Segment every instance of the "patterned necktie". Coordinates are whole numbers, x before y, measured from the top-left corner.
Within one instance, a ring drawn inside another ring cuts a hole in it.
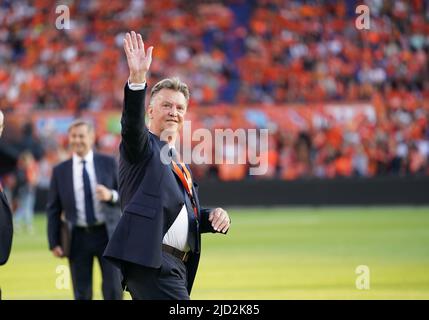
[[[87,171],[85,166],[86,162],[85,160],[82,160],[83,168],[82,176],[83,176],[84,191],[85,205],[85,211],[87,224],[90,226],[94,224],[95,224],[96,220],[95,215],[93,199],[91,185],[89,175]]]
[[[178,161],[178,157],[177,152],[174,147],[169,149],[169,155],[172,159],[172,166],[173,170],[179,178],[192,204],[192,207],[195,218],[199,219],[198,218],[198,211],[195,199],[193,196],[193,191],[192,189],[193,185],[192,181],[192,177],[189,171],[186,166],[183,162]]]

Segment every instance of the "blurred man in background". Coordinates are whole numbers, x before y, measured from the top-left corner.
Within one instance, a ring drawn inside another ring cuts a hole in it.
[[[3,191],[3,188],[0,181],[0,266],[6,263],[9,257],[11,249],[13,233],[12,212],[7,199]],[[3,132],[4,124],[4,116],[1,110],[0,113],[0,138]]]
[[[118,188],[116,160],[111,157],[93,152],[93,146],[95,138],[94,129],[89,122],[82,120],[77,120],[69,127],[69,143],[73,153],[72,158],[61,163],[54,168],[50,186],[47,209],[48,219],[48,231],[49,247],[55,257],[68,256],[75,297],[76,300],[92,300],[92,284],[93,264],[94,256],[98,259],[102,275],[102,290],[104,299],[109,300],[122,299],[122,291],[119,270],[105,260],[102,256],[110,235],[113,231],[120,216],[117,188]],[[68,244],[62,242],[62,211],[71,236],[69,253],[67,252]]]

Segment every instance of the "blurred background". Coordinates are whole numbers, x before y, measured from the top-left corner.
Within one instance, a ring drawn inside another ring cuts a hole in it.
[[[203,260],[194,298],[425,298],[429,298],[429,277],[423,270],[429,268],[429,195],[429,0],[310,1],[261,0],[189,1],[176,0],[86,1],[0,0],[0,108],[5,114],[5,130],[0,141],[0,178],[16,209],[23,207],[38,214],[16,218],[16,235],[10,263],[0,269],[0,282],[6,298],[71,298],[71,291],[59,291],[53,288],[37,293],[44,283],[54,283],[56,261],[47,249],[44,211],[52,167],[69,156],[66,133],[69,124],[78,117],[90,119],[96,126],[98,150],[118,157],[123,89],[128,73],[122,42],[125,32],[132,30],[142,33],[146,46],[155,46],[149,87],[163,78],[176,75],[190,86],[191,98],[187,117],[193,129],[269,129],[269,148],[259,155],[259,160],[267,162],[268,171],[262,176],[249,176],[251,159],[245,164],[190,165],[200,184],[203,204],[231,207],[236,232],[228,239],[207,237],[207,256]],[[379,287],[366,295],[355,288],[355,266],[372,262],[378,273]],[[356,8],[361,3],[370,8],[370,30],[358,30],[355,26]],[[66,5],[70,10],[70,29],[56,29],[56,5]],[[226,156],[234,158],[237,148],[248,149],[245,145],[225,145]],[[228,272],[232,281],[223,287],[216,281]],[[248,282],[249,277],[260,279],[256,287]],[[34,266],[36,276],[27,274]],[[309,206],[291,209],[288,205]],[[255,259],[255,249],[261,256]]]

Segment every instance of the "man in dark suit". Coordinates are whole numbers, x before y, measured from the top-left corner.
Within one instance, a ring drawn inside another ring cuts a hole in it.
[[[108,244],[104,256],[121,268],[123,276],[123,285],[130,292],[133,299],[189,299],[201,252],[200,235],[205,232],[217,232],[226,233],[230,225],[230,219],[225,210],[218,208],[213,210],[200,208],[197,185],[193,182],[189,167],[181,162],[174,148],[176,138],[183,125],[189,98],[188,86],[177,79],[164,79],[153,87],[147,112],[151,127],[146,128],[144,102],[146,90],[146,76],[151,63],[153,46],[145,52],[141,35],[127,33],[124,44],[130,75],[128,82],[125,86],[124,108],[121,121],[122,129],[122,138],[120,149],[119,189],[123,214],[113,235]]]
[[[92,125],[84,120],[77,120],[70,126],[68,134],[69,143],[73,153],[72,158],[59,164],[53,169],[47,205],[49,247],[55,257],[63,257],[66,244],[61,242],[61,219],[62,212],[71,234],[70,249],[68,257],[73,285],[75,300],[92,300],[92,277],[94,256],[98,258],[99,263],[102,274],[102,290],[104,299],[113,300],[122,299],[122,293],[120,271],[105,260],[102,255],[109,239],[120,217],[120,213],[117,189],[117,167],[115,159],[105,155],[94,153],[92,149],[95,137]]]
[[[9,257],[12,243],[13,231],[12,212],[5,194],[4,194],[2,186],[0,181],[0,266],[6,263]],[[0,113],[0,138],[3,132],[4,124],[4,116],[1,110]]]

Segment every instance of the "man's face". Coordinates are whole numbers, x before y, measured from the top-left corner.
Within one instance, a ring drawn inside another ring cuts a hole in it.
[[[156,93],[153,97],[148,109],[148,113],[150,120],[150,128],[153,133],[161,137],[161,133],[175,136],[182,127],[187,108],[187,102],[185,96],[181,92],[168,89],[163,89]]]
[[[3,132],[4,126],[4,117],[3,113],[0,112],[0,137],[1,137]]]
[[[69,139],[69,143],[71,150],[79,156],[84,157],[92,148],[94,141],[94,135],[93,131],[89,129],[86,125],[77,125],[79,126],[72,127],[69,131],[68,137]]]

